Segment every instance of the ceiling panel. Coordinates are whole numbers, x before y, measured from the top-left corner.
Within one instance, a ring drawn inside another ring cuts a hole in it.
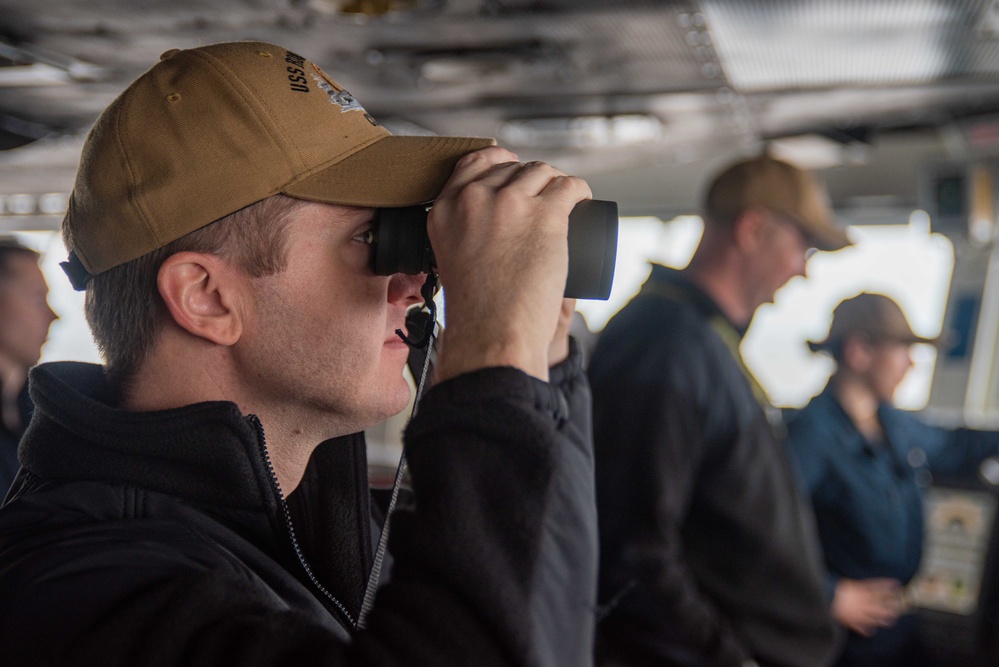
[[[8,57],[0,45],[0,195],[31,187],[41,193],[64,188],[77,160],[73,149],[101,110],[164,51],[226,40],[255,39],[286,45],[315,60],[355,94],[372,114],[397,132],[522,137],[518,151],[524,159],[546,159],[606,186],[618,182],[626,211],[653,205],[670,211],[689,200],[692,175],[726,158],[755,151],[771,139],[812,132],[848,144],[875,144],[907,132],[930,134],[975,117],[993,117],[999,109],[999,1],[971,0],[395,0],[396,11],[374,16],[342,11],[379,4],[339,0],[0,0],[0,44],[19,50],[28,60]],[[10,83],[18,76],[39,75],[33,85]],[[31,146],[46,155],[45,162],[29,159]],[[646,181],[659,184],[647,192],[636,192]]]
[[[966,76],[996,76],[999,72],[999,52],[994,34],[984,26],[990,25],[994,4],[988,0],[823,0],[819,1],[703,0],[703,11],[729,81],[740,92],[827,88],[837,86],[909,85]]]

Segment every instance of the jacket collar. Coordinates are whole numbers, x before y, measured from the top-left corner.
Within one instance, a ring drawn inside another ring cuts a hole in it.
[[[826,422],[839,433],[838,440],[847,451],[854,452],[864,451],[869,454],[873,454],[875,450],[873,445],[862,435],[836,397],[830,382],[813,401],[818,409],[822,411]],[[892,425],[891,413],[895,410],[889,405],[881,401],[877,410],[878,418],[885,433],[886,445],[891,446],[892,440],[891,435]]]
[[[283,551],[290,552],[282,500],[268,467],[263,427],[255,417],[243,415],[234,403],[224,401],[200,403],[169,410],[139,413],[122,410],[111,405],[111,392],[101,366],[75,362],[53,362],[33,368],[29,383],[36,410],[18,453],[23,466],[37,476],[53,481],[94,480],[139,487],[181,498],[204,507],[266,551],[284,542]],[[302,551],[320,582],[357,617],[372,559],[370,500],[364,439],[361,433],[326,441],[315,449],[299,486],[286,500],[287,515]],[[293,562],[288,567],[295,572],[301,567]],[[271,555],[285,561],[287,553]]]
[[[654,292],[662,290],[668,290],[678,299],[693,306],[703,314],[706,319],[721,318],[741,339],[745,334],[748,327],[738,327],[730,320],[710,295],[695,283],[688,278],[684,272],[662,265],[653,263],[651,273],[649,278],[642,288],[642,292]]]
[[[149,412],[129,412],[110,405],[111,392],[101,366],[74,362],[55,362],[34,367],[30,376],[31,396],[37,408],[20,451],[21,465],[39,476],[53,480],[80,479],[105,480],[163,492],[197,502],[237,509],[274,511],[277,506],[276,494],[270,490],[269,477],[263,458],[262,431],[231,402],[206,402],[169,410]]]

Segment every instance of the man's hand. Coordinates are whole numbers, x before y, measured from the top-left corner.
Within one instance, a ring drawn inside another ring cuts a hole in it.
[[[570,299],[568,298],[563,300],[557,323],[555,335],[549,346],[548,353],[548,364],[550,368],[564,361],[569,356],[569,332],[571,324],[575,311],[576,299]]]
[[[592,195],[584,180],[569,176],[544,163],[517,163],[515,153],[493,146],[463,157],[429,213],[428,231],[446,296],[446,325],[436,379],[443,380],[465,372],[492,366],[513,366],[543,380],[548,380],[549,350],[555,338],[562,305],[568,265],[567,234],[569,213],[576,203]]]
[[[880,628],[893,626],[902,610],[901,586],[899,580],[884,578],[862,580],[840,579],[836,587],[832,607],[833,615],[839,623],[859,634],[867,637],[871,636]]]

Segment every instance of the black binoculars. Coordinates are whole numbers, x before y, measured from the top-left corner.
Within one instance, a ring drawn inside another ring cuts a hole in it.
[[[568,231],[568,255],[569,263],[565,297],[605,300],[610,296],[615,268],[618,231],[617,202],[598,200],[583,200],[570,211]],[[428,205],[379,209],[375,225],[375,244],[374,271],[378,275],[429,273],[435,269],[436,263],[427,232]]]

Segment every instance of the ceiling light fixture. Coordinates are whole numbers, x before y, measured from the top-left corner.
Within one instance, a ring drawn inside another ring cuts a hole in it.
[[[504,122],[498,131],[502,142],[513,146],[591,148],[605,148],[636,145],[660,139],[663,132],[662,122],[655,116],[646,114],[625,114],[621,115],[517,119]]]
[[[811,170],[818,170],[841,166],[846,164],[855,165],[863,164],[867,158],[866,144],[859,142],[850,142],[846,143],[813,133],[772,139],[768,144],[769,151],[776,157],[790,161],[803,168]]]
[[[93,81],[101,78],[103,70],[97,66],[74,59],[54,56],[48,57],[0,42],[0,87],[22,87],[64,85],[81,81]]]

